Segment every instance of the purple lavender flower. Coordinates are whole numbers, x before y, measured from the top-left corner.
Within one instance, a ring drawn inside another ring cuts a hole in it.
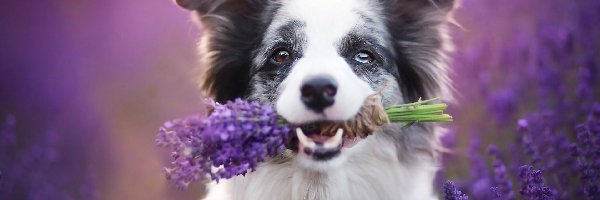
[[[591,199],[600,199],[600,134],[599,128],[600,126],[600,104],[595,104],[589,117],[587,123],[577,126],[577,144],[573,146],[573,154],[577,160],[577,169],[579,172],[584,194]]]
[[[174,180],[179,187],[183,188],[187,187],[190,182],[199,180],[204,177],[200,177],[201,170],[210,170],[210,166],[200,166],[203,163],[195,162],[195,156],[193,151],[200,148],[198,139],[194,134],[202,131],[204,117],[200,115],[195,115],[182,119],[178,119],[166,122],[160,129],[160,132],[156,140],[157,144],[161,146],[170,148],[173,151],[171,155],[174,159],[171,163],[172,167],[164,169],[168,179]]]
[[[493,199],[494,195],[490,189],[492,183],[492,179],[486,167],[486,163],[483,157],[480,152],[481,148],[481,142],[476,137],[470,141],[469,152],[470,170],[469,168],[470,176],[469,180],[470,184],[469,191],[468,190],[470,196],[476,199]]]
[[[509,173],[506,166],[502,160],[501,154],[498,148],[494,145],[490,145],[488,148],[488,152],[493,158],[493,164],[494,180],[498,185],[496,189],[498,195],[503,199],[507,200],[511,200],[515,199],[514,191],[513,193],[512,188],[512,183],[509,176]]]
[[[444,200],[468,200],[468,196],[465,194],[464,194],[459,190],[457,188],[453,182],[451,181],[448,181],[443,184],[444,189]]]
[[[548,200],[553,199],[554,191],[548,187],[545,186],[542,177],[542,171],[535,169],[530,165],[525,165],[520,168],[519,174],[521,185],[520,193],[524,199],[529,200]]]
[[[519,140],[519,142],[523,151],[526,155],[530,156],[531,160],[530,161],[533,165],[541,161],[541,158],[540,153],[537,149],[537,144],[535,144],[531,137],[529,133],[529,120],[525,119],[521,119],[519,120],[518,121],[518,126],[517,131],[520,135],[518,136]]]
[[[269,157],[275,156],[284,150],[284,143],[291,133],[292,128],[280,124],[276,113],[270,105],[262,105],[257,102],[249,102],[239,99],[230,101],[223,105],[212,102],[208,105],[214,109],[206,119],[199,115],[189,117],[185,119],[174,120],[166,123],[161,128],[157,140],[157,144],[171,148],[173,159],[172,166],[165,170],[168,178],[174,180],[179,187],[186,188],[190,182],[206,179],[208,175],[212,180],[227,179],[237,175],[244,175],[250,170],[255,170],[258,164],[264,161]]]
[[[69,160],[74,158],[62,149],[64,144],[60,137],[56,132],[50,131],[40,134],[34,138],[22,138],[16,137],[15,130],[16,121],[14,117],[9,116],[4,124],[0,124],[0,138],[4,139],[9,138],[11,139],[0,141],[0,152],[13,152],[0,154],[0,199],[28,199],[32,200],[43,199],[96,199],[96,192],[94,184],[93,174],[88,171],[82,171],[76,170],[82,165]],[[14,147],[17,142],[24,145],[19,148]]]

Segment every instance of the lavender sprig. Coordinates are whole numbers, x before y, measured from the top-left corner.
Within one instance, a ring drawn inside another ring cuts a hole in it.
[[[158,145],[172,149],[172,161],[170,167],[165,168],[166,177],[172,180],[181,188],[186,188],[191,182],[203,180],[208,177],[213,180],[228,179],[234,176],[243,175],[250,171],[254,171],[258,164],[282,152],[285,148],[285,144],[292,134],[293,126],[278,116],[276,112],[271,106],[239,99],[221,105],[209,99],[207,103],[212,113],[206,118],[201,115],[194,115],[187,118],[168,121],[160,129],[156,141]],[[433,99],[409,104],[400,105],[389,108],[385,112],[392,122],[416,122],[451,121],[452,117],[442,112],[448,105],[442,104],[424,105],[438,99]]]
[[[469,199],[467,195],[462,193],[460,190],[458,190],[454,183],[451,181],[448,181],[443,184],[444,189],[444,200],[467,200]]]
[[[520,193],[524,199],[529,200],[548,200],[553,199],[554,193],[549,187],[546,187],[543,181],[542,172],[541,170],[535,169],[530,165],[525,165],[519,168],[519,175],[521,182],[521,186]]]
[[[582,184],[584,194],[591,199],[600,199],[600,184],[598,183],[600,180],[600,104],[596,104],[593,108],[592,113],[589,115],[587,123],[581,124],[576,127],[577,131],[577,144],[573,144],[572,154],[576,159],[576,168],[580,175],[580,180]]]
[[[249,171],[255,170],[259,163],[280,153],[284,148],[284,140],[289,137],[292,129],[288,126],[279,123],[276,113],[271,106],[260,104],[256,102],[249,102],[238,99],[222,105],[212,102],[207,103],[214,110],[206,119],[201,115],[196,115],[183,119],[179,119],[167,122],[161,127],[156,143],[160,145],[173,149],[171,166],[165,169],[168,179],[174,180],[179,187],[186,188],[191,182],[201,180],[208,176],[213,180],[227,179],[237,175],[244,175]]]
[[[514,193],[512,190],[512,183],[509,176],[509,173],[506,166],[502,160],[501,154],[498,148],[494,145],[490,145],[488,148],[488,152],[493,158],[493,164],[494,180],[499,186],[495,188],[492,188],[501,199],[511,200],[515,199]]]

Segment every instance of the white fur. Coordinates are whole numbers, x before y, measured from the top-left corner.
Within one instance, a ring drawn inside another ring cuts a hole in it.
[[[206,199],[213,200],[221,199],[268,200],[282,200],[286,199],[299,200],[309,199],[358,200],[373,199],[388,200],[427,200],[436,199],[433,191],[432,182],[437,168],[424,157],[411,164],[398,162],[398,155],[393,143],[387,135],[381,133],[369,137],[352,148],[344,151],[354,151],[350,153],[346,152],[341,155],[348,156],[343,164],[334,169],[330,169],[326,171],[316,171],[312,169],[307,169],[299,163],[303,161],[299,159],[279,164],[269,163],[264,164],[256,171],[244,176],[239,176],[225,182],[220,183],[213,187]]]

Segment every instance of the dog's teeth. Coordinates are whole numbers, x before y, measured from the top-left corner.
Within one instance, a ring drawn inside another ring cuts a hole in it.
[[[327,141],[324,145],[325,148],[336,148],[340,146],[342,142],[343,130],[344,129],[338,128],[337,132],[336,132],[335,136],[334,136]]]
[[[301,129],[302,128],[297,128],[296,131],[297,136],[300,142],[304,147],[315,148],[316,144],[312,141],[306,136],[305,135]]]

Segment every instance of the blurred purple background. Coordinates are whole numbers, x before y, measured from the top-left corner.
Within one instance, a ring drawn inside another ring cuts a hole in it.
[[[99,199],[167,199],[166,195],[176,195],[184,199],[191,199],[198,194],[199,190],[178,191],[163,178],[161,157],[169,153],[155,147],[154,140],[159,126],[166,120],[198,111],[201,98],[195,84],[193,68],[196,62],[195,47],[198,34],[196,26],[190,21],[188,13],[180,9],[169,0],[134,1],[113,0],[103,1],[54,1],[44,0],[35,2],[19,1],[6,2],[0,8],[0,120],[11,114],[16,118],[17,145],[3,154],[21,154],[48,130],[54,130],[61,142],[58,147],[62,159],[49,168],[40,169],[49,173],[64,173],[57,168],[71,168],[65,179],[75,179],[82,174],[95,173],[96,188]],[[70,188],[83,180],[74,180],[63,185]],[[68,189],[67,193],[77,193],[76,189]],[[10,177],[4,176],[4,182],[11,182]],[[23,192],[38,188],[21,188]],[[45,184],[51,184],[56,180],[46,180]],[[12,163],[1,163],[2,168]],[[75,195],[76,199],[86,199]],[[19,196],[15,199],[26,198]]]
[[[165,179],[161,169],[167,162],[168,151],[156,147],[154,141],[158,128],[164,121],[196,112],[201,108],[201,97],[195,83],[197,59],[195,48],[200,34],[188,13],[167,0],[134,1],[130,0],[79,1],[72,0],[6,1],[0,9],[0,121],[7,127],[14,122],[14,136],[1,136],[0,157],[0,196],[21,199],[68,196],[74,199],[195,199],[203,190],[198,186],[179,191]],[[445,160],[446,166],[443,172],[448,177],[458,179],[469,177],[469,163],[467,153],[471,139],[477,137],[484,144],[495,143],[500,146],[512,143],[517,120],[546,105],[539,100],[553,96],[569,96],[570,100],[587,104],[600,100],[598,88],[598,51],[600,32],[597,27],[599,4],[593,1],[532,0],[488,1],[464,0],[461,7],[455,12],[456,20],[462,27],[452,26],[451,31],[457,45],[453,65],[457,100],[451,111],[457,121],[451,125],[452,134],[444,141],[456,151]],[[577,84],[581,85],[582,70],[589,70],[589,91],[582,96],[574,93]],[[552,86],[556,91],[540,93],[540,85]],[[536,79],[541,71],[556,72],[543,79]]]

